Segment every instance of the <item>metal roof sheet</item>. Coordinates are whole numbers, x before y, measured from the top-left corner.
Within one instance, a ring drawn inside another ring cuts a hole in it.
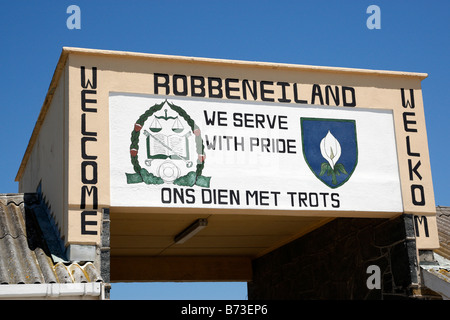
[[[11,284],[74,283],[103,282],[98,269],[90,262],[83,264],[71,263],[64,260],[64,251],[60,245],[60,239],[45,206],[36,194],[0,194],[0,285]]]
[[[438,254],[449,260],[450,260],[450,207],[437,206],[437,210],[436,217],[440,247],[441,248],[433,250]]]

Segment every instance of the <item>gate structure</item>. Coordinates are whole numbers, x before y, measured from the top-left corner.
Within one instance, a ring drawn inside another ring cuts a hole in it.
[[[378,298],[393,294],[414,295],[421,286],[417,270],[419,252],[439,247],[421,84],[427,74],[198,58],[74,48],[63,48],[45,100],[16,178],[21,193],[38,192],[48,205],[62,237],[70,261],[93,261],[109,281],[248,281],[250,298]],[[369,265],[380,267],[382,288],[367,288]]]

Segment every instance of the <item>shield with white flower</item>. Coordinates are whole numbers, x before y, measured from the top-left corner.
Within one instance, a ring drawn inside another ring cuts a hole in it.
[[[357,165],[358,159],[358,152],[356,126],[355,120],[339,119],[313,118],[302,118],[300,119],[301,125],[303,155],[309,167],[316,177],[329,187],[334,188],[340,187],[349,180]]]

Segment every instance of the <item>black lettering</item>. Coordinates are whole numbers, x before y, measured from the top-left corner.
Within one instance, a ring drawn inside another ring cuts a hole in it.
[[[296,152],[296,144],[295,146],[296,140],[294,139],[288,139],[287,142],[287,149],[288,153],[292,153],[295,154]]]
[[[230,87],[230,83],[237,83],[240,81],[237,79],[232,79],[229,78],[225,79],[225,93],[227,98],[230,99],[238,99],[240,98],[239,95],[237,96],[231,94],[232,91],[239,91],[239,88],[235,87]]]
[[[222,85],[222,81],[220,78],[212,77],[208,77],[208,89],[209,97],[212,98],[222,98],[223,96]],[[216,85],[213,84],[213,82],[216,82]],[[214,93],[214,91],[217,91],[217,93]]]
[[[255,114],[255,118],[256,128],[261,127],[261,128],[265,128],[264,126],[265,118],[263,114]]]
[[[218,196],[218,204],[225,205],[229,204],[228,203],[228,197],[227,190],[223,189],[219,189],[217,190]]]
[[[211,190],[207,189],[202,189],[202,203],[205,204],[211,204],[212,202]]]
[[[299,194],[298,192],[299,203],[299,207],[302,207],[302,205],[306,207],[308,207],[307,203],[306,202],[306,201],[308,197],[307,193],[305,192],[300,192]]]
[[[265,88],[266,85],[273,85],[273,82],[271,81],[261,81],[260,83],[261,99],[262,101],[266,101],[271,102],[276,101],[272,98],[266,97],[266,94],[273,94],[274,92],[274,90],[268,89]]]
[[[350,87],[343,86],[342,89],[343,106],[346,107],[355,107],[356,105],[356,97],[354,88]],[[348,102],[347,95],[347,91],[350,91],[351,95],[351,100],[349,101]]]
[[[261,152],[262,150],[263,152],[265,147],[266,151],[265,149],[266,152],[270,152],[269,148],[270,144],[270,139],[268,138],[261,138]]]
[[[290,197],[291,202],[291,206],[306,207],[320,207],[318,206],[328,207],[330,203],[329,200],[331,198],[331,206],[334,208],[340,208],[339,193],[331,193],[331,197],[329,193],[325,192],[318,193],[312,192],[286,192]],[[295,203],[294,196],[297,195],[298,199],[298,204]]]
[[[238,206],[240,203],[240,195],[239,191],[230,190],[230,194],[231,202],[229,203],[234,204],[236,203]]]
[[[283,130],[287,130],[288,129],[287,124],[287,116],[278,116],[279,124],[279,129]],[[285,125],[287,126],[282,126]]]
[[[253,118],[253,114],[244,113],[244,126],[247,128],[252,128],[254,127],[253,123],[254,119]]]
[[[165,95],[169,95],[170,91],[169,84],[169,75],[167,74],[155,73],[154,76],[154,92],[155,94],[159,94],[159,88],[165,88]],[[160,80],[162,77],[163,82],[159,82],[159,78]]]
[[[82,135],[93,136],[97,136],[97,132],[90,132],[86,130],[86,114],[84,113],[82,113],[81,118],[81,133]]]
[[[286,140],[282,139],[275,139],[275,142],[273,144],[273,151],[275,152],[282,153],[286,153]]]
[[[276,122],[277,116],[273,116],[272,119],[273,120],[272,122],[269,115],[266,115],[268,124],[270,125],[268,126],[272,129],[275,128],[275,124]]]
[[[81,189],[81,200],[80,209],[85,209],[86,207],[86,192],[88,196],[91,196],[92,194],[92,205],[93,209],[98,209],[98,190],[96,186],[91,186],[89,189],[87,186],[83,186]]]
[[[194,97],[205,97],[205,82],[204,77],[198,76],[191,76],[191,95]],[[200,83],[196,85],[196,81]],[[198,93],[196,89],[200,89]]]
[[[414,120],[408,120],[407,117],[410,116],[415,116],[415,113],[413,112],[404,112],[403,115],[404,130],[407,132],[417,132],[417,129],[415,128],[410,128],[409,125],[412,124],[416,124],[416,121]]]
[[[328,195],[328,193],[318,193],[323,196],[323,206],[326,207],[327,206],[326,203],[326,199]]]
[[[252,191],[246,191],[246,200],[247,206],[250,202],[250,198],[255,199],[255,204],[259,203],[258,202],[258,192],[256,191],[250,192]]]
[[[311,104],[315,104],[315,100],[317,96],[318,97],[321,105],[325,104],[324,103],[322,94],[320,86],[318,84],[314,84],[312,90]]]
[[[97,163],[94,161],[83,161],[81,164],[82,183],[85,184],[97,184]],[[91,166],[92,168],[92,178],[90,179],[87,178],[87,173],[86,171],[88,166]]]
[[[242,113],[234,113],[233,116],[233,125],[236,127],[241,127],[243,126],[243,122],[242,117],[243,117]]]
[[[215,111],[213,111],[212,118],[209,117],[208,114],[207,110],[204,110],[205,123],[208,125],[214,125],[215,123],[215,115],[216,115]]]
[[[87,230],[86,231],[86,226],[90,225],[95,226],[97,226],[97,222],[95,221],[86,221],[86,216],[97,216],[97,212],[95,211],[83,211],[81,214],[81,234],[86,235],[97,235],[97,231]]]
[[[240,204],[240,195],[239,191],[223,189],[202,189],[201,194],[202,192],[202,204],[212,204],[229,205]],[[195,189],[189,189],[193,192]]]
[[[226,113],[227,112],[222,111],[218,111],[217,114],[217,125],[220,126],[227,126],[226,120],[227,122]],[[213,111],[212,116],[213,117],[209,117],[207,111],[208,110],[204,110],[204,115],[206,124],[209,125],[215,125],[216,119],[216,111]]]
[[[277,85],[281,86],[282,90],[282,97],[277,100],[280,102],[284,102],[288,103],[292,100],[286,98],[286,87],[290,85],[289,83],[285,82],[277,82]]]
[[[175,188],[174,190],[173,188],[173,201],[174,203],[178,203],[177,199],[180,199],[180,203],[184,203],[184,197],[183,190],[180,190]]]
[[[424,190],[422,185],[418,185],[414,184],[412,185],[411,186],[411,191],[412,201],[414,205],[423,206],[425,205],[425,197]],[[416,190],[419,190],[420,200],[417,199],[416,194]]]
[[[219,111],[218,113],[217,111],[218,117],[218,126],[227,126],[226,120],[227,122],[226,114],[227,113],[223,111]]]
[[[411,151],[410,138],[409,136],[406,136],[406,141],[407,153],[409,156],[418,157],[420,156],[420,153],[416,153]]]
[[[186,192],[186,203],[191,204],[195,203],[195,195],[194,197],[195,190],[193,189],[187,189]]]
[[[409,108],[413,109],[415,108],[414,95],[414,90],[412,89],[408,90],[410,91],[410,100],[407,100],[405,96],[405,89],[403,88],[401,88],[401,93],[402,105],[405,109],[406,108],[410,107]]]
[[[339,194],[337,193],[332,193],[331,196],[331,198],[333,202],[332,207],[334,208],[338,208],[340,207]]]
[[[162,188],[161,191],[161,202],[164,203],[170,203],[172,202],[172,198],[171,189],[167,188]]]
[[[268,202],[269,198],[269,191],[260,191],[259,196],[260,194],[259,200],[259,204],[264,206],[268,206],[270,203]]]
[[[97,87],[97,67],[92,67],[92,82],[89,80],[86,81],[85,66],[81,66],[81,84],[82,88],[86,89],[88,86],[92,89],[96,89]]]
[[[299,100],[298,97],[298,93],[297,84],[294,83],[293,88],[294,98],[294,102],[297,103],[303,104],[307,104],[307,101],[305,100]]]
[[[271,191],[271,194],[275,195],[274,196],[274,203],[276,207],[278,204],[278,195],[282,193],[281,192],[275,191]]]
[[[290,196],[291,202],[291,206],[294,207],[294,195],[297,193],[295,192],[288,192],[286,193]]]
[[[188,91],[187,84],[187,77],[184,75],[175,74],[174,76],[173,74],[173,91],[175,95],[183,96],[187,96]],[[182,88],[182,90],[179,90],[179,81],[177,80],[181,80]]]
[[[214,134],[212,141],[210,140],[209,139],[208,135],[205,135],[206,145],[209,151],[209,149],[215,150],[216,148],[216,137]],[[219,150],[221,150],[221,141],[219,138],[219,145],[220,143]]]
[[[252,80],[253,88],[253,89],[251,88],[248,80],[246,79],[245,78],[242,82],[242,86],[243,88],[242,92],[244,100],[247,100],[247,90],[245,89],[248,89],[253,98],[253,100],[257,100],[257,84],[255,80]]]
[[[420,159],[413,168],[411,159],[408,159],[409,177],[410,181],[413,181],[414,179],[413,173],[420,179],[418,180],[422,180],[422,177],[418,171],[419,166],[420,168],[421,163]]]
[[[82,137],[81,140],[81,151],[82,159],[89,160],[93,160],[97,159],[97,156],[93,155],[87,155],[86,152],[86,141],[96,141],[98,140],[94,137]]]
[[[82,111],[87,112],[97,112],[97,109],[95,108],[87,108],[86,105],[87,103],[96,104],[98,100],[94,99],[86,99],[86,94],[96,94],[96,90],[82,90],[81,95],[81,103]]]
[[[317,193],[309,193],[309,205],[312,207],[318,207],[319,203],[318,202],[318,197]]]
[[[83,184],[91,184],[94,186],[88,186],[82,185],[81,190],[80,209],[86,209],[86,200],[89,196],[92,202],[92,207],[94,210],[98,209],[98,189],[95,185],[98,181],[98,174],[97,163],[94,161],[85,161],[88,160],[97,160],[97,155],[88,154],[86,145],[88,141],[97,141],[97,132],[93,131],[86,131],[87,114],[85,112],[97,112],[97,107],[92,105],[96,104],[97,100],[88,95],[95,95],[97,86],[97,68],[92,66],[92,75],[91,79],[86,79],[86,71],[84,66],[81,66],[81,85],[83,89],[81,91],[81,108],[83,112],[81,116],[81,131],[82,137],[80,142],[81,144],[81,155],[82,159],[81,168],[81,180]],[[97,235],[97,230],[88,230],[87,226],[97,226],[97,221],[87,221],[86,216],[97,216],[97,211],[81,211],[81,235]]]
[[[173,188],[173,199],[174,203],[178,203],[178,198],[180,202],[180,203],[184,204],[184,194],[183,189],[179,189],[175,188],[174,190]]]
[[[325,100],[327,105],[330,105],[330,95],[332,96],[334,103],[337,107],[340,103],[339,90],[339,86],[335,86],[335,88],[334,93],[331,87],[332,86],[327,85],[325,88]]]
[[[236,151],[238,151],[238,147],[240,147],[242,152],[243,150],[244,152],[244,137],[241,137],[241,142],[238,142],[237,139],[239,138],[235,137],[234,136],[235,150]]]
[[[421,226],[423,221],[423,226],[425,233],[425,237],[429,237],[429,230],[428,226],[427,217],[425,216],[420,216],[422,217],[416,216],[414,216],[415,231],[416,237],[418,237],[420,236],[419,227],[419,223]]]

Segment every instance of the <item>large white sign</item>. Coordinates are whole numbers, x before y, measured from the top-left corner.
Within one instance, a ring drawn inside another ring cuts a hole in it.
[[[237,102],[209,99],[179,98],[145,95],[111,93],[109,101],[110,109],[110,142],[111,206],[162,207],[293,210],[402,212],[400,185],[392,111],[386,110],[346,108],[341,107],[295,106],[271,103]]]

